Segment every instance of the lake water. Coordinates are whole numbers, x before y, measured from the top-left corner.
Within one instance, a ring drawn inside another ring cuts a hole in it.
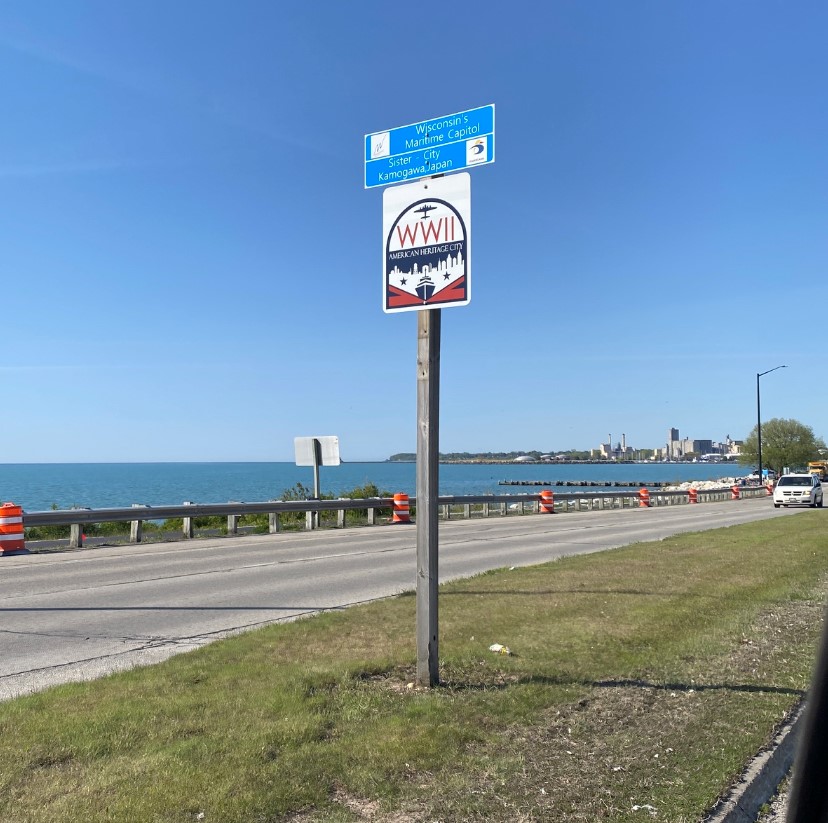
[[[184,502],[211,503],[234,501],[255,502],[281,498],[284,491],[299,483],[313,489],[313,469],[280,462],[206,463],[0,464],[0,502],[13,502],[30,512],[77,506],[93,508],[125,507],[135,503],[150,505],[173,505]],[[747,475],[747,468],[731,464],[625,464],[501,464],[471,465],[441,464],[439,476],[440,495],[495,494],[514,494],[531,492],[531,487],[501,485],[501,481],[564,481],[653,483],[704,480]],[[371,462],[367,463],[344,463],[338,467],[321,467],[320,472],[321,492],[339,495],[370,482],[376,484],[382,492],[415,494],[416,472],[414,463]]]

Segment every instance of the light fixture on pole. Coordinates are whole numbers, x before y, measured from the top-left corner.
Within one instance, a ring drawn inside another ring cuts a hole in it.
[[[760,377],[761,377],[773,371],[783,368],[787,368],[787,365],[781,365],[761,373],[757,373],[756,378],[757,415],[757,441],[758,463],[758,474],[760,486],[762,483],[762,449],[761,426],[760,386]]]

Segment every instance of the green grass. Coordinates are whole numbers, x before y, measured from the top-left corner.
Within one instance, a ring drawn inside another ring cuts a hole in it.
[[[650,804],[665,821],[699,821],[807,689],[828,583],[828,553],[822,512],[805,512],[794,517],[676,537],[526,569],[496,571],[440,587],[441,686],[432,690],[414,688],[415,598],[410,595],[257,631],[145,668],[85,684],[74,684],[0,704],[0,818],[4,821],[310,821],[489,820],[640,821],[649,815],[632,807]],[[513,656],[493,655],[487,648],[496,642],[510,646]]]

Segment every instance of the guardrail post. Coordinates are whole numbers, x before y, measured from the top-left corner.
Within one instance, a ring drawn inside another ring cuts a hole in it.
[[[307,511],[306,514],[305,530],[312,531],[314,527],[314,511]]]
[[[482,505],[482,516],[487,519],[490,515],[490,503],[485,501]]]
[[[471,517],[471,504],[464,504],[463,509],[463,515],[465,519],[470,519]]]
[[[501,516],[505,517],[508,513],[508,507],[507,503],[504,501],[500,503],[500,512]]]
[[[69,548],[83,548],[83,532],[81,524],[71,524],[70,529]]]
[[[139,543],[142,541],[143,525],[143,521],[139,520],[135,520],[130,522],[130,543]],[[132,508],[143,507],[141,504],[132,504]]]
[[[194,533],[193,518],[191,517],[187,516],[182,518],[182,533],[184,538],[191,539],[194,537]],[[182,505],[187,506],[192,505],[192,501],[184,501]]]
[[[227,517],[227,531],[228,535],[236,535],[238,532],[238,526],[239,514],[228,514]],[[229,501],[234,503],[240,501]]]
[[[83,524],[70,524],[70,529],[69,548],[82,548],[85,537]],[[73,507],[74,510],[83,510],[90,511],[91,509],[83,507]]]
[[[346,513],[345,509],[337,510],[337,528],[345,528],[346,522]],[[342,497],[338,499],[343,499]]]
[[[367,523],[372,526],[376,524],[376,508],[370,506],[367,510]]]
[[[279,512],[271,512],[268,516],[268,528],[270,534],[275,534],[280,532],[281,530],[280,516]]]

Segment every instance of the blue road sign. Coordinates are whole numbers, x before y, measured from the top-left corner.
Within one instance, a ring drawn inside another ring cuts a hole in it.
[[[407,182],[423,177],[454,172],[477,165],[492,163],[495,159],[494,136],[494,104],[393,129],[365,135],[365,188]]]

